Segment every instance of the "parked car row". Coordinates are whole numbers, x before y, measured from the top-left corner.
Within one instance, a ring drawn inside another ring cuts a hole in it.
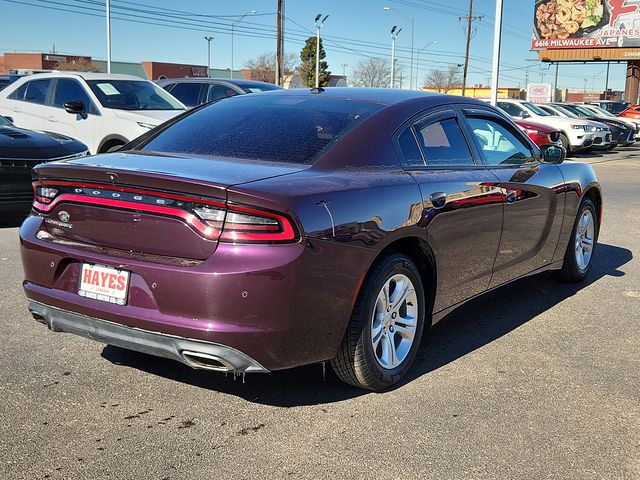
[[[569,154],[593,150],[610,150],[618,146],[628,146],[633,144],[640,130],[640,124],[625,118],[619,118],[598,106],[587,104],[555,103],[545,104],[535,104],[527,101],[510,99],[502,99],[497,102],[497,106],[507,113],[517,122],[533,122],[538,125],[528,126],[524,124],[520,125],[530,136],[535,143],[544,142],[548,140],[562,145]],[[554,133],[547,139],[541,126],[552,129]]]

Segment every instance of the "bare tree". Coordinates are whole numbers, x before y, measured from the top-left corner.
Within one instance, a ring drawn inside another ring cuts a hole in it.
[[[275,83],[276,55],[275,53],[263,53],[257,57],[250,59],[245,63],[245,68],[251,69],[251,79],[261,81],[272,83]],[[284,57],[284,75],[289,75],[295,72],[298,62],[298,56],[294,53],[287,53]]]
[[[353,71],[351,84],[358,87],[389,87],[391,78],[390,73],[390,62],[384,59],[378,58],[367,58],[366,60],[362,60],[357,63]],[[401,69],[396,64],[396,81],[399,81],[399,73]]]
[[[92,72],[96,73],[100,70],[87,58],[80,57],[76,59],[69,59],[65,61],[59,62],[55,65],[55,70],[66,71]]]
[[[462,80],[457,65],[451,65],[445,70],[434,69],[426,76],[425,81],[426,85],[440,92],[446,93],[453,89],[461,86]]]

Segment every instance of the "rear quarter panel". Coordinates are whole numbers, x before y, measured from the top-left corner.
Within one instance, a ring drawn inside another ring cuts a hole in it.
[[[587,164],[570,161],[566,161],[558,166],[564,178],[564,184],[563,188],[565,197],[565,207],[563,221],[558,246],[554,255],[554,262],[562,260],[566,250],[577,213],[581,202],[587,192],[593,189],[602,200],[602,191],[593,168]],[[598,213],[599,221],[602,222],[602,209]]]

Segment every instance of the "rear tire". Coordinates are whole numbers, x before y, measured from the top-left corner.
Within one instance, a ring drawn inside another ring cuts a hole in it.
[[[596,249],[599,230],[598,218],[595,207],[591,199],[585,197],[581,203],[577,214],[564,258],[563,266],[558,275],[562,281],[573,283],[579,283],[586,277],[591,267]]]
[[[424,327],[426,302],[424,288],[418,271],[413,261],[403,254],[395,253],[382,258],[370,270],[358,296],[350,322],[339,350],[335,358],[331,360],[331,365],[336,374],[342,381],[356,387],[377,391],[386,389],[400,381],[407,373],[412,365],[419,347]]]

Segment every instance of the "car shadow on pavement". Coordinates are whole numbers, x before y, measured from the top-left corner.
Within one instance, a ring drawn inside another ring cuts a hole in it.
[[[591,284],[606,276],[620,277],[625,274],[618,269],[633,258],[632,252],[624,248],[599,243],[596,258],[588,278],[581,284],[569,284],[557,282],[551,273],[545,273],[520,280],[468,303],[448,316],[435,326],[421,346],[414,364],[408,376],[397,388],[447,364],[503,336]],[[247,401],[274,406],[287,407],[337,402],[369,393],[343,384],[336,378],[327,362],[323,375],[323,365],[313,365],[265,374],[250,374],[245,378],[192,369],[177,362],[108,345],[103,349],[102,356],[115,364],[134,368],[172,380],[241,397]]]

